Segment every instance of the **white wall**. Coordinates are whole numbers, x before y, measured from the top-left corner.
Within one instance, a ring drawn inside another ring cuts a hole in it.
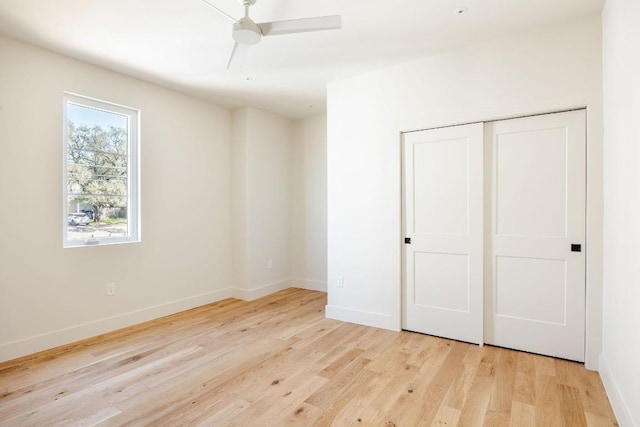
[[[246,299],[254,299],[291,286],[291,189],[290,180],[291,158],[291,121],[278,115],[255,108],[246,107],[233,111],[233,147],[232,151],[233,175],[233,245],[234,295]],[[268,259],[272,259],[272,268],[268,267]]]
[[[250,300],[292,286],[323,290],[326,286],[326,115],[298,120],[295,125],[289,119],[255,108],[229,110],[150,84],[6,38],[0,38],[0,183],[0,234],[0,361],[45,349],[232,296]],[[142,243],[62,250],[61,209],[62,197],[62,92],[72,92],[141,109],[141,179]],[[106,282],[116,282],[117,296],[106,297]],[[295,281],[291,282],[295,256]],[[294,156],[301,164],[292,164]]]
[[[605,155],[604,290],[603,349],[600,370],[614,410],[621,426],[640,426],[640,309],[640,210],[640,55],[640,25],[640,3],[636,0],[607,0],[603,15]]]
[[[601,32],[599,17],[496,40],[399,66],[365,74],[330,84],[328,88],[328,317],[392,329],[401,328],[401,185],[400,132],[410,130],[501,118],[586,106],[588,111],[588,223],[587,254],[588,272],[587,367],[596,367],[600,351],[602,202]],[[335,287],[335,277],[344,275],[344,288]]]
[[[326,130],[326,115],[322,115],[294,121],[292,129],[292,175],[291,179],[292,189],[292,275],[294,287],[326,291],[327,281],[326,269],[327,239],[327,225],[326,221],[327,209]]]
[[[156,86],[5,38],[0,38],[0,254],[0,361],[231,296],[230,114],[227,110]],[[62,91],[69,91],[141,109],[141,183],[142,243],[62,249]],[[117,294],[107,298],[105,287],[107,282],[116,282]]]

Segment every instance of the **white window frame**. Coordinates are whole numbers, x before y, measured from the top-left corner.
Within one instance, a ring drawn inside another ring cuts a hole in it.
[[[63,247],[65,248],[141,242],[140,224],[140,159],[139,129],[140,125],[140,111],[137,109],[109,102],[72,93],[65,92],[63,96],[63,184],[62,222],[63,236]],[[101,237],[84,239],[69,239],[68,232],[67,216],[68,192],[68,126],[67,107],[69,103],[109,112],[120,114],[128,117],[128,163],[127,168],[128,180],[127,221],[128,235],[123,237]]]

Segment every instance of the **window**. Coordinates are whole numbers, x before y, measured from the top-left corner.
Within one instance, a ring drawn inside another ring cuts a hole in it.
[[[138,132],[139,110],[66,93],[64,97],[64,113],[63,136],[64,144],[63,167],[64,179],[63,222],[64,247],[133,242],[140,241],[139,224]]]

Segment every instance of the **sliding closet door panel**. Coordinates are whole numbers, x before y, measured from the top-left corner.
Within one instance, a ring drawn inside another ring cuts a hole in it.
[[[491,145],[490,156],[493,190],[489,197],[492,208],[491,235],[488,245],[486,312],[486,343],[580,361],[584,359],[585,295],[585,229],[586,155],[585,114],[583,110],[487,123],[486,138]],[[571,245],[580,245],[580,253],[576,248]]]
[[[409,133],[403,136],[403,176],[404,226],[405,236],[412,241],[404,245],[404,264],[403,327],[409,330],[476,343],[482,342],[483,208],[483,157],[482,148],[483,124],[468,125]]]

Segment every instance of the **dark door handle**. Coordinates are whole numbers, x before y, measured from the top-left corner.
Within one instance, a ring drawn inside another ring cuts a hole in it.
[[[574,252],[581,252],[581,244],[571,244],[571,251]]]
[[[407,244],[411,244],[411,238],[405,237],[404,239],[404,243]]]

